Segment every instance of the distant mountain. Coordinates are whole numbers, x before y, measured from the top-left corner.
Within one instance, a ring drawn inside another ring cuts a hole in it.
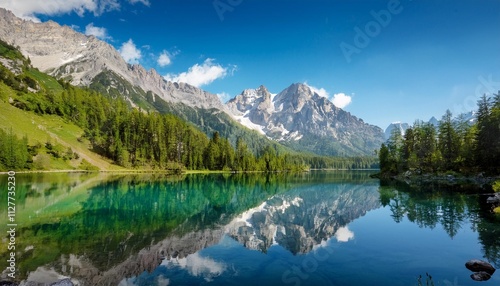
[[[167,81],[153,69],[147,71],[142,66],[127,64],[116,49],[109,44],[92,36],[87,36],[54,22],[36,23],[18,18],[11,12],[0,8],[0,39],[18,48],[28,58],[33,66],[46,73],[76,85],[89,87],[113,98],[124,98],[130,106],[151,112],[173,113],[191,122],[210,136],[215,130],[234,143],[238,137],[243,137],[254,151],[265,145],[273,144],[277,148],[286,149],[275,142],[301,152],[306,151],[318,154],[343,156],[358,155],[372,155],[384,139],[382,130],[375,126],[367,124],[362,120],[335,106],[327,99],[311,91],[308,86],[301,84],[294,84],[274,96],[263,86],[255,90],[246,90],[228,103],[224,105],[216,95],[185,83],[178,83]],[[263,136],[244,128],[244,126],[257,131]],[[271,144],[268,138],[275,141]]]
[[[387,127],[384,133],[386,141],[388,139],[389,139],[394,129],[399,130],[401,135],[404,136],[405,133],[408,128],[410,127],[408,123],[397,122],[393,122]]]
[[[369,155],[384,141],[383,133],[380,128],[366,123],[362,120],[335,106],[330,100],[315,93],[305,84],[295,83],[277,94],[271,94],[263,85],[256,89],[247,89],[227,103],[228,108],[234,117],[241,123],[250,128],[257,130],[268,137],[278,141],[285,145],[306,150],[324,155]]]
[[[462,122],[466,122],[467,124],[472,125],[476,123],[477,121],[477,115],[475,111],[471,111],[469,112],[463,113],[455,117],[453,120],[458,123]]]
[[[477,122],[476,114],[473,110],[469,112],[463,113],[458,115],[453,118],[453,122],[456,124],[463,122],[471,125]],[[411,127],[408,123],[396,122],[392,122],[386,129],[384,133],[386,141],[390,137],[393,129],[399,129],[403,137],[407,129]],[[439,128],[440,122],[433,115],[428,121],[422,123],[429,123],[433,125],[436,129]]]
[[[438,118],[437,120],[433,115],[427,122],[431,124],[436,128],[438,128],[440,123],[439,122]]]

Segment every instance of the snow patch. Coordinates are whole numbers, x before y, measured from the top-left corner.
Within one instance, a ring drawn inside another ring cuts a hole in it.
[[[252,122],[248,117],[248,115],[250,111],[246,111],[243,115],[238,115],[232,114],[232,117],[236,120],[241,124],[249,129],[258,131],[260,134],[265,135],[265,134],[264,130],[263,132],[264,126],[259,125]]]
[[[235,218],[228,224],[228,228],[226,230],[232,226],[241,224],[242,223],[252,228],[251,219],[254,213],[262,212],[265,211],[267,205],[266,201],[260,205],[254,208],[248,210],[244,212]]]
[[[69,56],[66,52],[65,55],[66,56],[60,59],[62,60],[60,60],[62,64],[63,65],[70,62],[74,61],[84,56],[83,54],[79,54],[75,56],[71,57],[68,57]],[[66,58],[67,56],[68,58]]]

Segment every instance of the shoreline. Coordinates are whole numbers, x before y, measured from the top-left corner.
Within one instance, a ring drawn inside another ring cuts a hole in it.
[[[23,170],[19,171],[11,170],[18,174],[32,174],[55,173],[98,173],[121,174],[162,174],[171,175],[194,174],[226,174],[249,173],[267,173],[264,171],[243,171],[221,170],[186,170],[179,173],[172,172],[168,170],[159,170],[151,169],[137,170],[133,169],[101,170],[80,170],[71,169],[67,170]],[[317,171],[379,171],[379,169],[329,169],[310,169],[300,172]],[[7,175],[10,171],[0,171],[0,175]],[[276,171],[275,173],[285,173],[288,171]]]
[[[459,174],[461,173],[449,174],[444,173],[442,174],[434,174],[430,173],[420,174],[416,174],[409,171],[404,173],[395,175],[390,175],[378,173],[370,176],[382,180],[388,180],[406,184],[409,186],[418,186],[437,185],[451,187],[466,186],[466,185],[478,187],[484,189],[491,188],[494,182],[500,179],[500,175],[492,176],[486,176],[482,173],[469,175]]]

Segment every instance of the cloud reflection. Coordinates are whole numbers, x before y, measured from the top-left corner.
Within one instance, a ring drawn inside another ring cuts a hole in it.
[[[334,235],[338,242],[347,242],[352,239],[354,238],[354,233],[350,230],[349,230],[347,226],[345,227],[343,227],[339,228],[335,234],[336,235]]]
[[[187,270],[190,275],[198,277],[203,277],[207,281],[212,281],[213,278],[219,276],[227,269],[224,263],[217,262],[207,257],[202,257],[199,253],[195,253],[183,258],[173,258],[169,260],[165,260],[162,264],[169,268],[177,266]]]

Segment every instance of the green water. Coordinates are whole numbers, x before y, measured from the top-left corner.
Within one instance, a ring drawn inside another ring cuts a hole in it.
[[[218,174],[169,177],[154,175],[115,176],[100,174],[16,174],[16,281],[51,283],[67,277],[79,285],[350,285],[418,285],[418,276],[423,276],[421,285],[426,285],[426,273],[432,276],[433,285],[476,285],[464,265],[467,260],[477,258],[487,260],[497,268],[500,264],[500,219],[492,214],[485,203],[487,196],[474,193],[427,189],[408,191],[400,187],[381,186],[379,181],[368,177],[369,172],[316,172],[294,175],[227,175]],[[0,209],[2,240],[0,267],[6,269],[10,252],[7,248],[8,242],[6,176],[0,177]],[[484,285],[500,285],[500,273],[495,273]]]

